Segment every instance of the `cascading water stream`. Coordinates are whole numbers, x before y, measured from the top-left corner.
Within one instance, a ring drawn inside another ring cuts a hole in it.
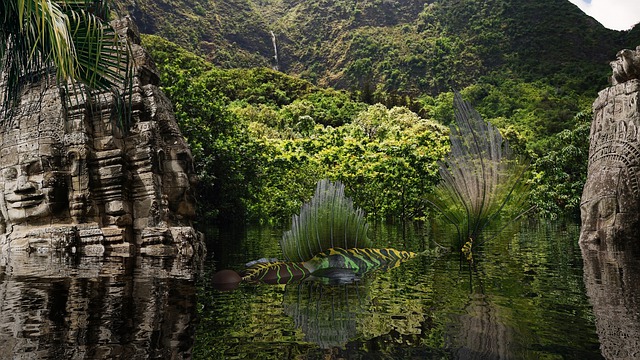
[[[276,37],[273,31],[270,31],[272,39],[272,42],[274,50],[274,55],[275,65],[273,69],[277,71],[279,71],[279,59],[277,47]]]

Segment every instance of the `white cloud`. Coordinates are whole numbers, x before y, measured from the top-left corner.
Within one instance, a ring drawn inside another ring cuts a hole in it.
[[[640,23],[640,0],[568,0],[576,5],[588,15],[594,18],[607,28],[617,30],[627,30],[633,27],[635,24]]]

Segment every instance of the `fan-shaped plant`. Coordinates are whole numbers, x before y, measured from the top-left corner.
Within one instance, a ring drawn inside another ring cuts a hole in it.
[[[224,270],[215,275],[212,281],[223,289],[233,289],[242,281],[276,284],[285,284],[295,281],[301,281],[310,277],[328,279],[332,279],[339,282],[351,282],[357,280],[364,274],[377,269],[390,269],[418,255],[412,252],[392,249],[373,249],[367,235],[368,229],[364,213],[361,209],[355,209],[351,200],[344,195],[344,186],[339,182],[334,183],[328,180],[321,180],[317,185],[315,194],[311,201],[303,205],[299,215],[293,215],[291,230],[285,232],[280,242],[285,261],[274,259],[262,259],[248,263],[247,268],[241,276],[232,271]]]
[[[318,254],[333,248],[367,248],[372,246],[367,234],[369,226],[366,221],[364,212],[360,209],[355,209],[352,200],[345,196],[343,183],[333,182],[325,179],[318,182],[315,193],[311,201],[303,205],[299,215],[293,215],[291,230],[285,232],[280,243],[286,261],[306,261]]]
[[[457,228],[459,245],[466,244],[469,248],[479,237],[481,232],[497,219],[501,220],[500,224],[507,224],[528,211],[527,207],[528,183],[523,179],[529,163],[513,155],[507,140],[503,139],[498,129],[491,124],[484,121],[476,111],[456,93],[454,99],[456,126],[452,124],[450,134],[451,148],[449,153],[440,164],[440,173],[442,180],[436,187],[433,195],[429,200],[445,219]]]

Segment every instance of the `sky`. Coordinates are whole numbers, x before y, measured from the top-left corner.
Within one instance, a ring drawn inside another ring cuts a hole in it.
[[[594,18],[607,28],[615,30],[627,30],[633,27],[635,24],[640,22],[640,0],[568,0],[572,3],[576,5],[588,15]]]

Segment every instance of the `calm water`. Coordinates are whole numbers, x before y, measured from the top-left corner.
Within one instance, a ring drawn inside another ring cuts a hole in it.
[[[612,290],[602,286],[603,271],[600,265],[609,261],[587,254],[590,271],[584,279],[582,255],[577,242],[579,229],[576,225],[528,224],[494,240],[476,254],[475,269],[471,270],[456,254],[422,256],[389,271],[369,274],[361,282],[345,285],[327,285],[311,282],[289,285],[242,285],[234,292],[219,292],[204,281],[199,293],[199,316],[194,353],[199,358],[236,359],[412,359],[437,358],[486,359],[602,359],[595,315],[603,313],[596,307],[596,313],[587,296],[612,297]],[[241,269],[244,262],[266,256],[277,257],[279,253],[277,243],[282,231],[259,229],[234,232],[220,232],[210,237],[217,238],[212,261],[208,260],[203,279],[209,277],[215,269]],[[612,286],[628,300],[613,313],[627,312],[629,316],[619,316],[609,322],[615,327],[618,321],[628,321],[625,325],[609,329],[610,348],[619,348],[640,334],[638,317],[639,291],[619,290],[621,267],[610,266]],[[421,251],[432,241],[428,230],[416,228],[381,227],[374,230],[378,246]],[[627,263],[624,273],[638,274],[638,263]],[[636,341],[636,347],[610,358],[627,358],[640,347]],[[622,326],[628,338],[617,338]],[[619,304],[626,301],[610,299]]]
[[[247,260],[278,256],[281,230],[254,228],[233,231],[207,230],[208,257],[195,265],[170,259],[74,258],[18,254],[0,259],[0,359],[92,359],[96,358],[145,359],[429,359],[433,358],[486,359],[559,359],[640,358],[640,267],[637,260],[621,254],[582,252],[577,243],[579,227],[573,225],[529,224],[494,240],[475,254],[475,268],[471,270],[457,255],[434,252],[412,260],[386,272],[372,272],[356,283],[336,285],[307,282],[283,286],[242,284],[233,292],[218,292],[208,280],[215,271],[227,268],[239,270]],[[378,246],[419,251],[433,247],[431,231],[423,228],[379,227],[372,232]]]

